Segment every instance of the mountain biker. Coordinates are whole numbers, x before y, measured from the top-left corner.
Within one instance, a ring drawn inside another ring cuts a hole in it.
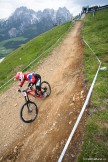
[[[27,72],[28,73],[17,72],[17,73],[14,78],[14,80],[19,80],[20,82],[18,90],[18,92],[21,92],[21,88],[26,80],[27,81],[29,82],[28,87],[32,88],[33,85],[37,86],[36,87],[36,91],[37,91],[36,95],[40,95],[41,93],[41,76],[39,74],[35,73],[31,73]]]

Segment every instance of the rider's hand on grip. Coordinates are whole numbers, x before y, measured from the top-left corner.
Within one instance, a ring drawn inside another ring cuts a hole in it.
[[[18,92],[21,93],[21,89],[18,89]]]

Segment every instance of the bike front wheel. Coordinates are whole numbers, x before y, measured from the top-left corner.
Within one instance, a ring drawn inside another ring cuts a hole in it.
[[[36,119],[38,114],[38,110],[37,106],[34,102],[30,101],[26,102],[22,107],[20,112],[20,116],[23,122],[27,123],[31,123],[32,122]]]

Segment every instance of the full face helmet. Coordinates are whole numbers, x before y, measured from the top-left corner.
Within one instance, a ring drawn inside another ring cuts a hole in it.
[[[14,80],[18,80],[23,81],[24,79],[24,74],[21,72],[17,72],[16,77],[15,75]]]

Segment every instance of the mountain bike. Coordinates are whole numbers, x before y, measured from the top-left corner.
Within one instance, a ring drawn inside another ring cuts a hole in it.
[[[50,84],[46,81],[43,81],[41,84],[41,92],[40,96],[37,92],[36,88],[33,87],[29,88],[29,87],[26,89],[22,91],[23,95],[25,99],[25,103],[24,104],[21,108],[20,112],[20,116],[23,122],[27,123],[31,123],[32,122],[37,118],[38,114],[38,109],[36,103],[35,103],[29,99],[29,95],[34,97],[37,98],[35,97],[40,98],[44,98],[48,97],[51,93],[51,88]]]

